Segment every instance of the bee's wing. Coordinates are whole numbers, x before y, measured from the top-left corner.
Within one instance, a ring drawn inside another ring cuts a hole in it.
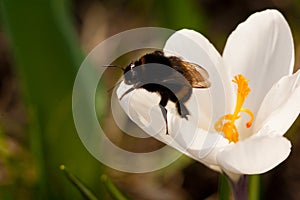
[[[186,69],[184,71],[185,75],[186,79],[187,79],[193,88],[206,88],[210,87],[210,82],[208,81],[209,75],[207,71],[205,69],[198,65],[197,64],[183,61],[181,61],[182,67]]]

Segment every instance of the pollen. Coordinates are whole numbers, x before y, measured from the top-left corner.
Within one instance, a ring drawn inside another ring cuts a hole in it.
[[[237,94],[236,105],[233,114],[228,114],[221,117],[219,119],[215,124],[215,129],[216,131],[224,133],[224,137],[228,139],[230,143],[231,142],[235,142],[234,143],[238,142],[239,138],[239,134],[237,128],[234,122],[240,118],[239,113],[243,112],[247,113],[250,117],[250,119],[246,124],[246,128],[250,128],[252,125],[254,118],[254,116],[252,112],[248,109],[242,107],[244,103],[244,102],[251,90],[248,85],[249,80],[246,79],[243,75],[239,74],[239,75],[234,76],[233,83],[237,84]]]

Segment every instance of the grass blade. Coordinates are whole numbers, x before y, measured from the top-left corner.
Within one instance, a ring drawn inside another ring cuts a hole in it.
[[[108,175],[102,175],[101,177],[101,181],[102,181],[106,189],[114,200],[131,200],[123,194],[119,189],[107,176]]]
[[[60,168],[64,173],[68,179],[80,192],[83,196],[84,197],[89,200],[98,200],[98,199],[95,195],[80,179],[70,172],[68,171],[64,165],[61,165]]]

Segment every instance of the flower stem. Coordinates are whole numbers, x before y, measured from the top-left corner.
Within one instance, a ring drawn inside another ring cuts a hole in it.
[[[220,174],[219,181],[219,200],[230,200],[231,191],[229,183],[227,178],[224,174]]]
[[[248,200],[248,176],[244,175],[242,175],[238,181],[239,182],[234,182],[230,181],[233,195],[235,200]]]
[[[249,177],[249,186],[248,184],[249,190],[249,200],[255,200],[260,199],[260,175],[252,175],[250,176]]]

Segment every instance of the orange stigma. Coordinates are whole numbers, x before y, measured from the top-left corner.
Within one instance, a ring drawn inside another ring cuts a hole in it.
[[[215,124],[215,130],[219,132],[223,132],[224,133],[224,137],[228,139],[230,143],[231,142],[235,142],[234,143],[238,142],[239,138],[239,134],[236,126],[235,125],[235,121],[240,118],[239,114],[240,112],[244,112],[248,114],[250,116],[250,120],[246,123],[246,128],[250,128],[254,119],[254,115],[253,114],[249,109],[243,108],[242,107],[244,103],[244,102],[251,90],[250,89],[248,85],[249,80],[246,79],[243,75],[239,74],[239,75],[234,76],[233,82],[237,84],[237,97],[236,106],[233,114],[228,114],[221,117],[219,119]]]

